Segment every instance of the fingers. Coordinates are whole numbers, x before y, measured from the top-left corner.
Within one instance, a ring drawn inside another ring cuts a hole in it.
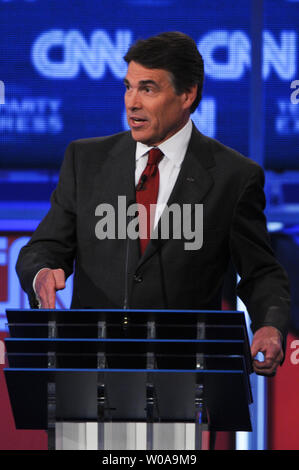
[[[63,270],[59,268],[59,269],[52,270],[55,280],[55,286],[56,290],[60,290],[65,288],[65,274]]]
[[[35,284],[36,293],[39,299],[41,304],[41,308],[55,308],[56,304],[56,291],[65,288],[65,275],[63,269],[51,269],[45,268],[38,273]]]
[[[37,295],[41,305],[41,308],[55,308],[56,293],[55,286],[55,279],[51,269],[47,269],[42,271],[37,275],[35,286]]]
[[[253,360],[253,367],[255,372],[260,375],[272,376],[275,375],[277,367],[281,362],[283,358],[283,354],[281,349],[276,346],[269,346],[264,353],[264,360],[260,360],[256,359]]]
[[[277,367],[281,362],[283,358],[283,352],[281,342],[281,334],[276,328],[272,327],[263,327],[256,331],[254,336],[251,348],[251,352],[253,360],[253,368],[256,373],[260,375],[269,376],[269,377],[275,375]],[[258,352],[263,353],[265,359],[261,360],[256,359]]]

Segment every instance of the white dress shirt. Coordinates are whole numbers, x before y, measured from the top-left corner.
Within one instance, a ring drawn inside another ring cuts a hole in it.
[[[179,131],[171,137],[159,145],[158,148],[163,152],[164,156],[158,165],[160,177],[159,182],[159,189],[154,224],[155,228],[167,203],[176,181],[191,137],[192,129],[192,123],[190,119],[187,124]],[[137,186],[141,175],[145,168],[147,163],[149,150],[152,148],[137,141],[136,152],[135,186]]]

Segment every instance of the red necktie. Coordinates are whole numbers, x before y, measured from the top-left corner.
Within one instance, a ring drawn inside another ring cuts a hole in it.
[[[149,241],[151,232],[153,227],[155,211],[155,204],[156,206],[159,187],[159,172],[158,165],[164,155],[159,148],[152,148],[149,152],[147,165],[141,176],[136,189],[136,202],[141,205],[143,205],[143,208],[139,209],[139,230],[141,254],[143,254]],[[149,208],[152,204],[152,209]]]

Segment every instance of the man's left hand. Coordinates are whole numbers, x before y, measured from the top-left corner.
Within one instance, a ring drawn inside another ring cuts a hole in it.
[[[256,331],[253,337],[251,348],[251,352],[253,360],[253,368],[255,372],[259,375],[270,376],[274,376],[276,372],[277,367],[281,362],[283,358],[282,340],[282,336],[278,329],[270,326],[266,326],[262,327]],[[264,355],[264,361],[258,361],[255,357],[259,351]]]

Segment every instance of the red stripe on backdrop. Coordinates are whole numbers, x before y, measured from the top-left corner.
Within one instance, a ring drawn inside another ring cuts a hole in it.
[[[289,333],[287,343],[286,356],[283,365],[279,368],[275,378],[269,379],[268,384],[268,446],[269,450],[299,450],[299,408],[298,404],[299,398],[299,338]]]
[[[45,431],[16,430],[14,420],[3,370],[4,365],[0,363],[0,414],[1,418],[0,425],[0,450],[43,450],[47,449],[47,435]],[[0,341],[4,342],[5,333],[0,332]]]
[[[3,302],[7,300],[7,265],[5,266],[0,266],[0,280],[1,278],[0,287],[0,302]]]

